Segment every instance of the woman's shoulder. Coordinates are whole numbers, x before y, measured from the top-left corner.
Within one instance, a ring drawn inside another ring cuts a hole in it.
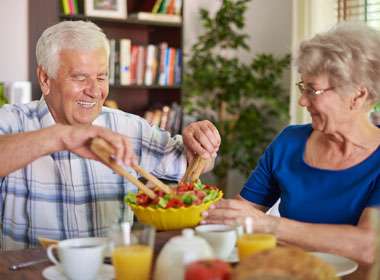
[[[290,141],[288,140],[297,141],[297,140],[301,141],[309,137],[312,131],[312,128],[310,124],[303,124],[301,125],[290,125],[286,127],[280,132],[276,138],[281,141]]]

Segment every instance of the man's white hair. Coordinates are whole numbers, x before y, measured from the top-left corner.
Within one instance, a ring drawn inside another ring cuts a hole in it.
[[[55,78],[59,67],[59,60],[58,55],[63,49],[84,50],[92,50],[102,48],[106,51],[107,57],[109,57],[109,44],[106,36],[101,29],[95,24],[91,22],[79,21],[63,21],[46,29],[42,34],[37,43],[36,52],[37,64],[43,68],[51,78]]]

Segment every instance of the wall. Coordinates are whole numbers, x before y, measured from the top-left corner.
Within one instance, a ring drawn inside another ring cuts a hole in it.
[[[28,0],[1,0],[0,5],[0,17],[1,21],[0,28],[1,39],[0,48],[0,81],[7,81],[5,82],[24,80],[28,80],[28,28],[27,24],[28,18],[27,16],[28,12]]]
[[[336,5],[336,0],[326,0],[322,1],[318,0],[293,0],[292,29],[292,55],[295,56],[300,42],[305,39],[310,38],[317,33],[325,31],[332,27],[336,23],[337,19],[335,7]],[[293,64],[291,71],[291,86],[290,90],[291,94],[290,103],[290,107],[291,123],[309,123],[311,120],[310,116],[306,109],[299,106],[298,104],[299,94],[298,89],[296,89],[295,83],[300,80],[299,76],[296,69]]]
[[[239,56],[241,60],[248,61],[256,54],[261,52],[272,53],[278,55],[282,55],[291,52],[292,10],[292,0],[252,0],[249,4],[246,16],[246,30],[250,37],[250,41],[251,52],[241,52]],[[198,13],[199,8],[207,8],[211,14],[215,13],[222,1],[191,0],[193,1],[185,1],[185,7],[184,24],[185,30],[184,39],[185,53],[189,52],[190,48],[202,31]],[[229,187],[226,193],[226,197],[233,197],[239,192],[246,178],[242,177],[239,173],[233,171],[230,175],[229,182]],[[288,89],[290,82],[290,76],[288,72],[285,78],[284,84]],[[212,180],[212,176],[207,176],[204,180]]]
[[[242,52],[240,58],[244,60],[251,57],[260,52],[268,52],[279,55],[291,52],[291,36],[292,0],[252,0],[249,4],[246,14],[246,30],[250,37],[250,41],[251,53]],[[199,18],[199,8],[207,8],[212,15],[218,8],[222,2],[221,0],[208,1],[206,0],[194,0],[190,1],[185,1],[185,7],[184,23],[185,29],[184,40],[185,52],[188,52],[190,48],[202,31],[201,24]]]

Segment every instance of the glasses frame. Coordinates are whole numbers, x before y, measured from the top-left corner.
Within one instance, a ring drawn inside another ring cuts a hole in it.
[[[330,87],[325,89],[319,89],[317,90],[310,86],[306,86],[304,82],[305,81],[300,81],[296,83],[296,87],[297,86],[299,90],[302,95],[306,93],[307,96],[309,96],[313,97],[318,96],[326,92],[334,89],[334,87]]]

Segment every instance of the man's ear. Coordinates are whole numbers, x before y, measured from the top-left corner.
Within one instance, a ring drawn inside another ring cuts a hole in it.
[[[39,82],[40,86],[43,96],[47,96],[50,92],[50,79],[48,75],[42,66],[38,66],[36,70],[37,74],[37,78]]]
[[[351,103],[350,106],[351,110],[363,108],[361,107],[365,106],[365,105],[369,95],[367,88],[363,87],[359,87],[361,88],[358,88],[354,95],[351,99]]]

